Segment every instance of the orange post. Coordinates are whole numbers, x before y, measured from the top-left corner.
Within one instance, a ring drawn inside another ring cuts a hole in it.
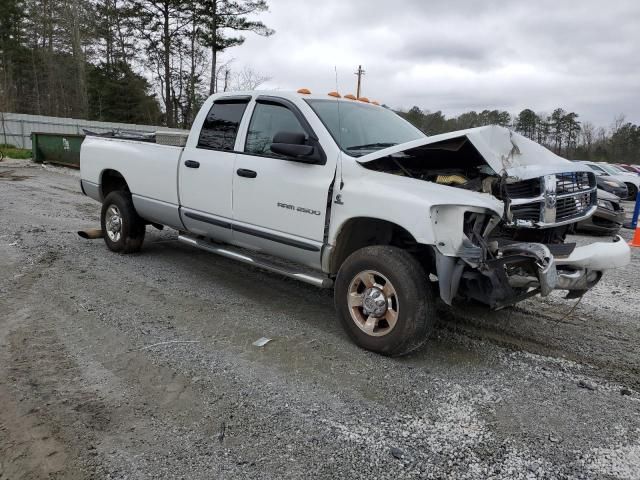
[[[633,247],[640,247],[640,224],[636,226],[636,227],[633,238],[631,242],[629,242],[629,245]]]

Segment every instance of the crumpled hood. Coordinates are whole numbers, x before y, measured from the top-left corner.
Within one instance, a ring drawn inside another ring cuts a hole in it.
[[[524,180],[550,174],[584,171],[590,172],[589,168],[578,163],[571,162],[560,157],[541,145],[505,127],[495,126],[486,126],[427,137],[391,147],[368,154],[357,159],[359,163],[364,164],[380,158],[414,149],[432,149],[441,147],[449,150],[461,148],[465,141],[469,141],[480,154],[489,166],[499,175],[506,175],[514,180]]]

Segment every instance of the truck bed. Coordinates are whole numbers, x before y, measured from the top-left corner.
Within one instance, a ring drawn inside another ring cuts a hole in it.
[[[127,180],[130,190],[140,197],[176,205],[178,201],[177,179],[179,162],[183,151],[183,147],[166,145],[144,141],[126,139],[89,136],[83,142],[81,160],[81,175],[84,180],[100,186],[101,182],[101,175],[107,170],[115,170],[121,173]]]

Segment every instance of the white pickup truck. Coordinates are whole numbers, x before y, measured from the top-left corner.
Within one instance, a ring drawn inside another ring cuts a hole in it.
[[[109,250],[128,254],[141,249],[147,224],[176,228],[181,242],[322,287],[334,288],[335,305],[342,325],[358,346],[388,355],[402,355],[422,346],[434,324],[436,295],[449,305],[457,299],[474,299],[497,309],[555,289],[568,291],[567,298],[580,297],[600,280],[604,270],[624,266],[630,261],[629,247],[621,238],[580,247],[564,241],[571,225],[590,216],[597,207],[595,175],[587,167],[570,162],[506,128],[491,126],[427,137],[389,109],[363,100],[340,98],[338,94],[314,95],[302,93],[267,92],[224,93],[210,97],[201,108],[183,148],[134,139],[87,136],[81,150],[81,185],[84,193],[102,203],[101,226]]]

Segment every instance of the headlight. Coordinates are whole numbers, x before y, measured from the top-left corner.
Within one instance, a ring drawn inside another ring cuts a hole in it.
[[[613,205],[610,201],[602,200],[598,200],[598,206],[606,209],[613,210]]]
[[[616,188],[620,188],[621,186],[622,185],[616,182],[606,180],[602,183],[604,183],[612,187]]]

